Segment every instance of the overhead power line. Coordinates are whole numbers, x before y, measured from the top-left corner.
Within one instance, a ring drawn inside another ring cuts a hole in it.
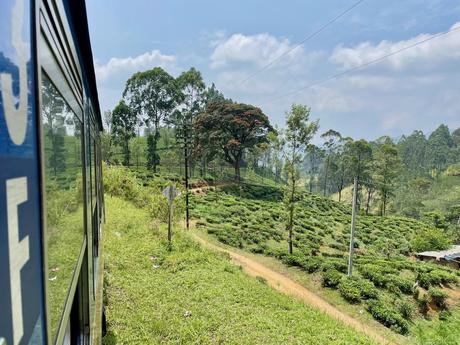
[[[248,76],[236,84],[237,86],[243,84],[247,81],[251,79],[258,74],[267,69],[278,61],[282,58],[288,54],[301,46],[306,42],[314,37],[323,31],[339,19],[352,10],[365,0],[359,0],[335,17],[315,31],[306,37],[301,41],[294,46],[283,53],[274,59],[269,62],[265,65]]]
[[[290,96],[319,85],[338,78],[371,65],[378,63],[388,58],[427,42],[440,37],[451,33],[460,30],[460,26],[451,28],[451,29],[434,35],[399,49],[375,59],[361,64],[341,72],[332,75],[328,77],[308,85],[295,90],[289,92],[274,98],[271,98],[268,103],[274,102],[286,97]]]

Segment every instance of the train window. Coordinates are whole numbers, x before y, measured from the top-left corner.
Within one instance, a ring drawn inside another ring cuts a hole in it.
[[[48,296],[51,326],[51,337],[55,337],[81,250],[84,242],[85,231],[84,233],[82,161],[82,131],[83,125],[79,117],[75,114],[49,78],[43,73],[41,89],[42,97],[42,106],[41,110],[43,133],[45,173],[44,179],[45,185],[46,229],[48,271]]]

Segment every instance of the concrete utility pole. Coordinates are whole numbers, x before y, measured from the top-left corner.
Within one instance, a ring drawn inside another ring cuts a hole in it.
[[[180,196],[180,192],[174,185],[170,185],[163,190],[163,195],[167,198],[168,202],[168,241],[170,246],[171,246],[172,238],[172,219],[174,207],[174,199],[179,196]]]
[[[189,175],[188,168],[189,163],[188,158],[188,132],[186,127],[184,124],[184,157],[185,179],[185,184],[186,194],[185,198],[186,204],[186,229],[189,230],[189,218],[190,220],[189,211],[189,178],[188,173]]]
[[[354,246],[354,236],[355,228],[356,212],[357,198],[358,180],[356,176],[354,179],[353,195],[352,208],[352,209],[351,232],[350,237],[349,258],[348,265],[348,276],[351,277],[352,275],[353,258]]]

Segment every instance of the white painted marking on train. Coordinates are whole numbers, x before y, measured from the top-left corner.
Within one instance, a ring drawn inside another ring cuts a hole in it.
[[[19,344],[23,336],[24,331],[23,326],[22,299],[21,292],[22,288],[21,279],[21,270],[29,260],[29,240],[28,235],[21,240],[19,239],[19,231],[18,206],[28,200],[27,187],[27,177],[13,178],[6,181],[7,211],[8,237],[8,248],[11,289],[11,307],[13,330],[13,345]]]

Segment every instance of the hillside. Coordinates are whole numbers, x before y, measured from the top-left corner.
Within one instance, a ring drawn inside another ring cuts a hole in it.
[[[452,320],[440,325],[441,329],[458,318],[458,272],[439,266],[416,261],[410,257],[412,251],[411,240],[415,233],[421,230],[430,231],[430,225],[410,218],[395,216],[384,217],[359,215],[357,220],[355,270],[353,279],[346,278],[348,245],[349,241],[350,207],[319,196],[303,193],[298,203],[294,232],[294,255],[287,255],[287,233],[285,229],[282,191],[275,187],[243,184],[239,186],[225,186],[221,188],[211,188],[194,196],[192,200],[193,215],[197,220],[197,226],[213,236],[220,242],[251,252],[275,258],[286,265],[296,267],[310,275],[313,288],[323,290],[322,294],[334,302],[341,300],[350,303],[343,308],[356,312],[356,308],[365,309],[376,320],[396,332],[407,335],[417,343],[422,343],[423,334],[437,325],[435,321],[428,322],[431,326],[418,327],[426,319]]]
[[[228,256],[211,252],[203,248],[180,229],[175,232],[172,251],[167,251],[166,232],[159,219],[153,219],[149,211],[121,198],[106,196],[107,221],[105,228],[104,243],[106,310],[108,326],[108,333],[104,339],[104,344],[280,344],[374,344],[368,337],[351,330],[343,324],[300,302],[276,291],[266,285],[263,280],[250,278],[230,262]],[[132,184],[126,182],[133,182],[132,176],[124,174],[126,188],[122,190],[111,186],[106,186],[110,193],[133,196]],[[106,173],[107,181],[113,184],[117,182],[112,172]]]

